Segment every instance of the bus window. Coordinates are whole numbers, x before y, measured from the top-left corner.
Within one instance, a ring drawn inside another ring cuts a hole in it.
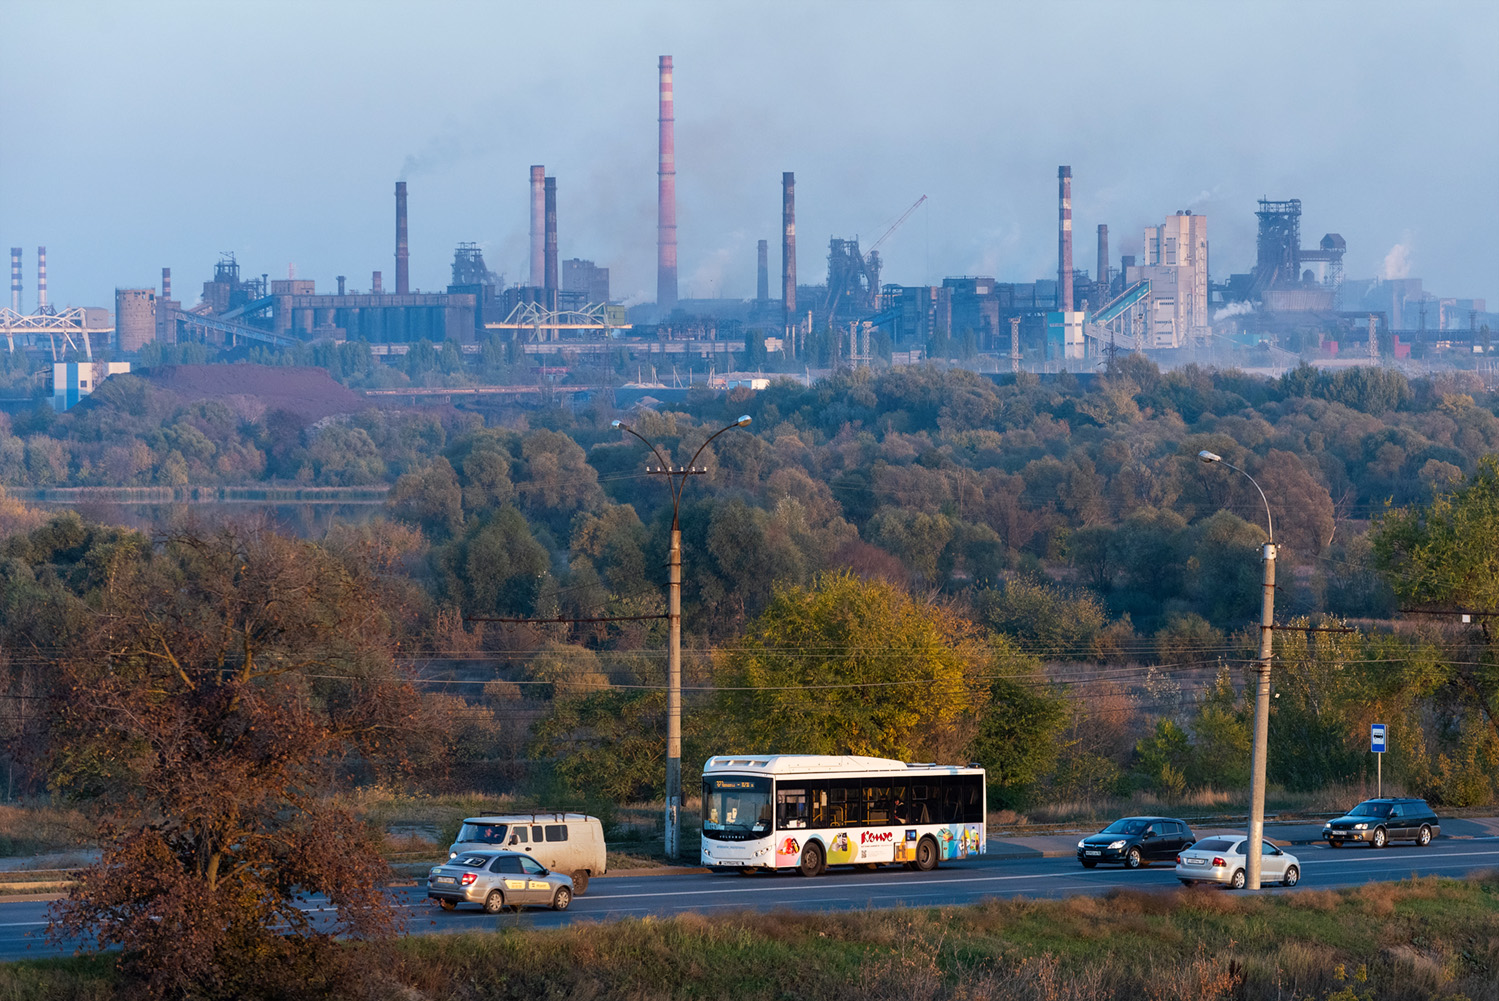
[[[777,818],[777,827],[781,829],[796,828],[806,828],[808,818],[808,791],[804,788],[778,788],[776,800]]]
[[[890,823],[890,786],[866,786],[863,790],[864,820],[867,825],[884,825]]]
[[[830,808],[827,782],[809,782],[807,788],[811,826],[815,828],[824,828],[832,826],[830,822]]]
[[[864,786],[860,780],[841,780],[836,783],[843,793],[846,805],[845,826],[862,826],[865,822]]]
[[[843,783],[835,782],[830,783],[829,796],[828,822],[826,826],[833,827],[844,827],[850,823],[847,799],[847,790]]]
[[[900,824],[908,823],[909,810],[908,789],[904,784],[894,784],[891,791],[891,819],[893,823]]]

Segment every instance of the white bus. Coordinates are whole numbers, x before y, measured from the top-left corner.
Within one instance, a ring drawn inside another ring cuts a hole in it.
[[[962,859],[985,852],[986,786],[983,768],[916,764],[875,757],[804,755],[738,755],[710,757],[703,767],[701,863],[717,871],[796,869],[806,876],[816,876],[828,866],[899,864],[926,872],[945,860]]]

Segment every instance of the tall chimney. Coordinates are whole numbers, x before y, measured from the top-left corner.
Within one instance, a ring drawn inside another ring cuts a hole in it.
[[[165,300],[171,300],[171,271],[170,267],[162,267],[162,281],[161,285],[162,289],[161,298]]]
[[[544,189],[545,169],[543,165],[532,165],[530,169],[531,203],[531,216],[530,235],[531,239],[530,284],[539,287],[543,285],[545,262],[545,201]]]
[[[337,288],[337,293],[340,297],[346,294],[346,276],[340,275],[336,276]]]
[[[674,113],[672,57],[664,54],[659,60],[659,149],[658,172],[658,282],[657,305],[663,316],[675,308],[678,298],[677,265],[677,243],[675,207]]]
[[[396,186],[396,294],[404,295],[409,293],[409,257],[407,215],[407,186],[405,181],[397,181]]]
[[[1058,167],[1059,191],[1059,266],[1058,289],[1058,311],[1071,312],[1074,304],[1073,289],[1072,235],[1071,184],[1072,173],[1070,166],[1063,165]]]
[[[38,281],[37,290],[38,298],[37,313],[41,314],[47,312],[47,287],[46,264],[46,246],[38,246]]]
[[[14,246],[11,250],[11,309],[19,314],[22,288],[22,277],[21,268],[22,248]]]
[[[383,294],[382,272],[377,270],[372,272],[371,294],[378,295]]]
[[[782,273],[784,330],[789,338],[796,320],[796,284],[794,172],[783,172],[783,208]]]
[[[757,285],[757,301],[763,305],[769,298],[768,273],[768,241],[761,238],[758,242],[757,251],[758,256]]]
[[[1108,228],[1106,224],[1099,224],[1097,228],[1097,258],[1098,306],[1101,307],[1110,300],[1108,272],[1109,267]]]
[[[545,228],[544,265],[544,286],[547,309],[555,311],[558,306],[558,249],[557,228],[556,177],[544,177],[544,206]]]

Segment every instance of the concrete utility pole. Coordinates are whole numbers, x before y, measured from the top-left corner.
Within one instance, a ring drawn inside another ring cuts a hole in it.
[[[1268,540],[1262,551],[1264,566],[1259,655],[1256,665],[1257,676],[1252,757],[1250,822],[1248,835],[1246,888],[1259,889],[1261,885],[1262,849],[1267,763],[1268,723],[1273,632],[1276,546],[1273,541],[1273,522],[1267,499],[1256,481],[1245,471],[1226,462],[1217,454],[1204,450],[1199,452],[1199,458],[1206,463],[1220,463],[1245,475],[1259,492],[1267,514]]]
[[[612,426],[631,434],[652,450],[660,463],[660,467],[647,467],[647,472],[666,476],[671,489],[672,507],[669,560],[667,757],[664,849],[668,859],[674,861],[679,857],[679,814],[682,801],[681,778],[681,538],[679,523],[679,504],[687,476],[705,474],[708,469],[696,467],[696,461],[708,444],[724,432],[751,424],[750,415],[743,415],[733,423],[717,431],[706,439],[686,466],[673,467],[657,446],[620,420],[612,420]]]

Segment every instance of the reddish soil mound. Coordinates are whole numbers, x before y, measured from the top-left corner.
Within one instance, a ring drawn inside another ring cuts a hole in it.
[[[321,367],[268,366],[249,364],[159,366],[135,372],[160,390],[171,393],[188,402],[204,399],[221,400],[249,419],[258,419],[265,411],[284,410],[301,415],[310,422],[337,414],[354,413],[371,407],[363,397],[338,383]]]

